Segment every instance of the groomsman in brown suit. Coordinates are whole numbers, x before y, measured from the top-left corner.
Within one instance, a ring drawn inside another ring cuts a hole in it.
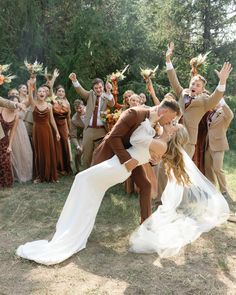
[[[190,140],[185,149],[191,159],[193,157],[195,150],[195,146],[197,142],[198,129],[198,125],[201,119],[206,112],[212,109],[217,105],[224,94],[227,79],[232,69],[231,64],[225,62],[220,72],[216,71],[219,78],[219,84],[211,95],[208,95],[205,89],[206,82],[205,78],[200,75],[194,76],[190,81],[189,88],[185,89],[181,86],[179,82],[175,71],[171,62],[171,57],[173,53],[173,43],[171,43],[167,50],[166,57],[167,73],[171,86],[178,98],[180,107],[183,114],[183,123],[188,131]]]
[[[17,108],[22,109],[23,107],[23,105],[22,104],[18,102],[14,102],[7,99],[5,99],[1,97],[0,98],[0,107],[8,108],[11,109],[15,109]]]
[[[137,166],[138,163],[136,159],[132,158],[126,149],[130,147],[130,137],[135,129],[148,117],[154,127],[158,123],[161,125],[171,123],[173,119],[180,114],[179,104],[173,99],[164,99],[159,106],[155,106],[150,108],[136,107],[128,109],[122,113],[118,121],[114,126],[111,132],[107,134],[101,143],[94,152],[92,165],[94,165],[109,159],[114,155],[117,155],[121,164],[125,164],[125,166],[128,171],[132,171],[131,177],[139,189],[140,196],[141,222],[142,222],[151,215],[151,190],[152,186],[143,166]],[[149,159],[155,162],[159,161],[161,159]]]
[[[215,176],[216,176],[219,186],[221,192],[225,197],[229,196],[227,188],[225,175],[223,169],[224,152],[229,149],[228,141],[226,134],[228,128],[234,116],[233,113],[229,107],[222,98],[220,102],[216,107],[208,116],[208,129],[207,144],[207,148],[205,152],[205,174],[208,179],[216,186],[216,181]]]
[[[107,110],[107,107],[113,107],[115,103],[114,98],[111,92],[112,87],[110,83],[106,83],[106,92],[104,92],[104,84],[102,80],[98,78],[94,79],[92,83],[93,87],[90,91],[85,90],[78,81],[75,73],[71,73],[69,76],[77,93],[79,94],[86,105],[86,112],[84,122],[84,128],[82,146],[82,158],[81,156],[83,170],[91,166],[92,156],[94,149],[102,139],[106,135],[107,131],[106,127],[101,119],[101,112]]]
[[[85,115],[86,110],[82,100],[77,99],[74,101],[74,105],[75,111],[76,111],[71,120],[70,137],[71,141],[75,147],[76,150],[75,155],[75,165],[77,173],[80,171],[81,162],[82,146],[82,135],[84,127],[84,123]]]

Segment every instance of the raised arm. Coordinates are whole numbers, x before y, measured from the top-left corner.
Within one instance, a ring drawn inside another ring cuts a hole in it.
[[[105,85],[106,92],[105,93],[103,97],[106,99],[107,103],[107,104],[109,107],[113,107],[115,105],[115,101],[112,93],[111,92],[112,88],[112,84],[108,82]]]
[[[209,98],[204,101],[204,105],[205,109],[206,112],[211,109],[215,108],[215,107],[219,102],[223,96],[226,87],[226,83],[230,73],[232,71],[232,67],[230,63],[226,62],[224,64],[219,72],[216,69],[215,71],[218,76],[219,80],[219,83],[215,90],[209,97]]]
[[[153,101],[154,106],[155,105],[159,105],[160,104],[160,100],[157,97],[152,83],[151,78],[146,78],[148,79],[145,79],[147,90],[151,96]]]
[[[27,107],[31,106],[33,109],[35,106],[35,102],[33,98],[33,92],[35,88],[35,84],[36,78],[31,78],[27,81],[28,91],[28,101],[24,101],[24,103],[26,106]]]
[[[80,84],[77,79],[77,77],[75,73],[71,73],[69,76],[69,78],[72,82],[75,89],[78,94],[80,95],[84,102],[88,102],[87,101],[89,97],[89,91],[85,90]]]
[[[55,81],[59,75],[59,72],[57,68],[55,68],[53,72],[52,79],[50,80],[48,79],[46,83],[50,88],[49,96],[52,97],[54,97],[53,89],[55,82]]]
[[[171,57],[173,54],[174,47],[174,43],[172,41],[168,46],[168,48],[166,54],[166,58],[167,74],[169,81],[171,85],[171,86],[176,94],[179,99],[183,90],[183,87],[181,86],[175,71],[171,61]]]

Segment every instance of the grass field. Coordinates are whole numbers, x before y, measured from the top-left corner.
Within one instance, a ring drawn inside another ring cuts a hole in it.
[[[128,241],[130,233],[137,227],[139,219],[139,207],[136,195],[126,196],[121,185],[112,188],[106,194],[96,220],[95,227],[88,241],[87,248],[59,265],[48,267],[21,259],[13,255],[17,246],[30,240],[50,238],[54,231],[55,225],[68,193],[73,177],[63,177],[58,184],[17,184],[12,188],[0,192],[0,295],[17,295],[40,294],[73,295],[138,294],[183,295],[208,294],[217,295],[236,294],[236,224],[228,222],[206,234],[202,235],[196,242],[184,248],[179,255],[170,259],[160,259],[156,254],[146,255],[133,254],[128,252]],[[236,154],[232,152],[227,154],[225,167],[232,200],[228,200],[232,211],[236,211]]]

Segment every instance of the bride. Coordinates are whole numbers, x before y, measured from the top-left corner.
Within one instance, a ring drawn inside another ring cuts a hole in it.
[[[131,251],[144,253],[157,252],[162,256],[177,253],[181,247],[197,238],[202,233],[227,220],[229,209],[227,204],[222,195],[218,193],[214,187],[198,170],[181,147],[188,141],[187,131],[183,126],[175,123],[164,125],[162,135],[158,138],[154,138],[155,132],[150,122],[147,118],[133,133],[130,139],[132,147],[127,150],[131,156],[137,160],[139,165],[147,163],[153,155],[162,156],[170,179],[162,197],[163,205],[155,212],[132,234],[130,239]],[[27,243],[18,247],[16,254],[21,257],[46,265],[58,264],[86,247],[87,240],[93,228],[98,210],[106,190],[116,184],[121,183],[129,177],[131,173],[127,171],[125,164],[120,164],[117,155],[78,174],[73,183],[67,199],[56,226],[56,232],[50,241],[40,240]]]

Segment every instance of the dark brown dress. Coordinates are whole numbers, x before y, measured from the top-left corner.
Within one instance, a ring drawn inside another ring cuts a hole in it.
[[[57,103],[53,105],[53,112],[56,123],[60,137],[60,141],[56,141],[56,135],[54,132],[54,138],[56,151],[57,169],[60,173],[61,172],[71,173],[72,171],[70,163],[70,157],[69,138],[68,129],[67,118],[69,111],[69,107],[61,105]]]
[[[50,112],[49,108],[44,109],[46,110],[40,111],[36,105],[33,114],[33,121],[34,119],[33,128],[33,138],[34,154],[35,174],[36,178],[42,182],[46,181],[47,182],[53,182],[57,180],[56,161],[55,149],[53,136],[50,124]]]
[[[2,114],[0,112],[0,121],[1,127],[5,135],[1,140],[0,138],[0,188],[7,187],[11,187],[13,183],[13,176],[11,164],[11,154],[6,152],[9,145],[9,132],[12,128],[14,124],[14,120],[10,122],[5,121],[3,118]]]

